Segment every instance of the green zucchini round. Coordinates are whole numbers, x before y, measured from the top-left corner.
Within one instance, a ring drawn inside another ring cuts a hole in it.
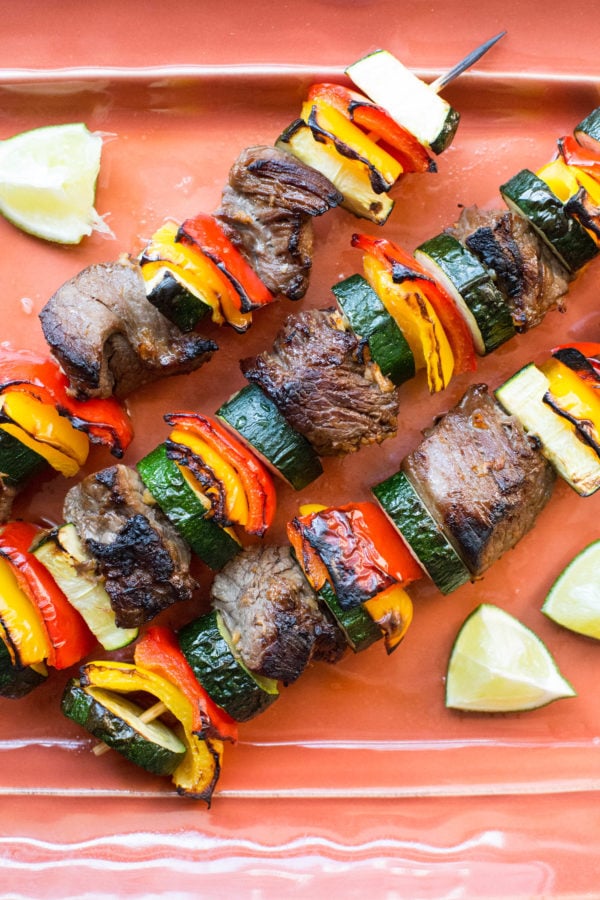
[[[232,639],[218,611],[214,610],[190,623],[179,631],[178,638],[180,647],[199,682],[216,704],[226,711],[232,718],[240,722],[249,720],[262,712],[278,698],[277,684],[274,680],[255,675],[247,669],[234,648]]]
[[[181,276],[177,276],[173,271],[166,267],[157,272],[153,278],[145,279],[146,294],[148,301],[183,332],[191,332],[200,321],[212,311],[210,306],[197,296],[193,289]]]
[[[168,457],[165,445],[161,444],[136,464],[141,478],[159,506],[199,558],[214,571],[218,571],[240,551],[240,545],[230,534],[207,516],[207,508],[180,471],[176,463]]]
[[[14,436],[0,428],[0,472],[4,483],[11,487],[17,487],[48,465],[47,461],[40,455],[25,445]]]
[[[401,471],[373,487],[372,491],[382,508],[401,533],[416,558],[442,593],[448,594],[470,580],[470,572],[439,527],[404,472]]]
[[[568,271],[572,273],[576,272],[598,254],[599,249],[596,243],[580,222],[568,213],[564,203],[554,193],[545,182],[532,172],[524,169],[500,187],[500,192],[510,209],[525,219],[545,242]]]
[[[4,641],[0,639],[0,696],[9,699],[21,699],[46,680],[48,671],[42,663],[39,667],[13,665],[9,651]]]
[[[296,490],[301,490],[321,475],[323,471],[320,459],[306,438],[295,430],[284,418],[273,401],[255,383],[246,386],[218,409],[216,415],[236,431],[265,462],[274,471]]]
[[[156,775],[171,775],[185,757],[188,748],[171,729],[159,720],[144,723],[140,718],[144,710],[124,696],[96,687],[83,687],[73,678],[67,685],[63,694],[61,706],[63,713],[112,749],[142,768]]]

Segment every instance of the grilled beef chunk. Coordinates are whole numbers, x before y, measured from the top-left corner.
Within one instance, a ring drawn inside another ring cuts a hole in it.
[[[289,683],[297,679],[311,660],[338,661],[347,646],[342,632],[320,609],[316,596],[287,547],[255,546],[240,553],[215,577],[211,592],[214,607],[220,610],[226,625],[236,642],[237,648],[244,663],[252,672]]]
[[[70,380],[72,393],[79,398],[125,396],[140,385],[164,376],[189,372],[201,366],[217,348],[215,344],[195,334],[184,334],[148,302],[139,265],[128,261],[89,266],[60,287],[40,312],[40,318],[46,340]]]
[[[525,535],[550,497],[554,479],[554,471],[516,419],[506,414],[482,384],[470,387],[458,405],[452,409],[429,431],[420,446],[403,460],[403,468],[430,511],[443,526],[448,536],[474,576],[478,576]]]
[[[146,622],[173,602],[190,599],[194,583],[189,574],[190,555],[188,547],[157,506],[149,504],[149,496],[136,470],[122,465],[115,465],[87,477],[67,493],[63,510],[65,520],[74,524],[79,535],[96,561],[120,627],[136,627]]]
[[[0,473],[0,525],[6,522],[10,519],[12,510],[12,505],[17,492],[17,488],[6,484]]]
[[[474,206],[463,210],[458,222],[449,231],[460,240],[487,266],[495,272],[496,282],[506,298],[516,330],[522,332],[541,323],[546,313],[553,308],[564,309],[560,299],[568,292],[569,275],[552,253],[523,219],[511,212],[497,210],[483,211]]]
[[[313,235],[311,219],[340,204],[343,198],[327,178],[290,155],[273,147],[257,146],[243,151],[230,170],[229,183],[223,191],[221,205],[216,214],[233,243],[237,245],[262,280],[274,295],[281,294],[293,300],[301,299],[306,292],[312,260]]]
[[[344,455],[357,450],[362,445],[378,443],[395,434],[397,424],[398,402],[397,390],[390,381],[382,376],[378,367],[362,359],[362,345],[352,331],[345,330],[342,319],[335,310],[310,310],[289,316],[275,339],[272,351],[241,361],[241,368],[247,379],[258,384],[270,396],[291,426],[304,435],[320,456]]]

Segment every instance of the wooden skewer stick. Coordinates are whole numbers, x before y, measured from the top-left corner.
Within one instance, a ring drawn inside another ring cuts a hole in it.
[[[505,35],[507,31],[503,31],[485,42],[466,56],[450,70],[433,81],[429,86],[432,90],[438,93],[449,83],[460,75],[469,68],[483,56],[489,49]]]
[[[140,716],[140,721],[146,723],[150,722],[159,717],[167,711],[167,708],[162,701],[159,701],[144,711]],[[112,749],[107,744],[100,742],[93,747],[92,751],[95,756],[100,756]]]

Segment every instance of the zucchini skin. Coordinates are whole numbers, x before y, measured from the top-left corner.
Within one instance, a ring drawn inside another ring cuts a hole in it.
[[[214,701],[234,719],[239,722],[247,721],[264,711],[277,699],[278,694],[267,692],[233,654],[219,627],[218,612],[214,611],[191,622],[179,631],[178,638],[181,650],[191,667],[197,679]]]
[[[196,555],[214,571],[218,571],[240,551],[240,544],[222,528],[209,518],[198,513],[199,500],[194,496],[191,488],[187,485],[176,464],[168,456],[166,446],[162,444],[137,463],[137,469],[144,483],[162,510],[190,546]]]
[[[32,476],[41,471],[49,465],[43,457],[25,445],[14,436],[0,429],[0,472],[5,485],[12,487],[19,487]]]
[[[500,192],[509,206],[526,218],[563,264],[572,273],[577,272],[600,252],[597,244],[580,223],[567,212],[564,204],[551,190],[546,183],[531,171],[523,169],[507,182],[499,187]]]
[[[373,494],[411,548],[418,561],[428,573],[434,583],[443,594],[450,593],[472,579],[469,571],[424,505],[404,472],[400,471],[372,488]]]
[[[62,712],[97,738],[138,766],[156,775],[169,775],[173,773],[181,761],[181,757],[145,739],[128,723],[114,714],[81,686],[78,680],[72,679],[66,686],[61,703]]]
[[[296,490],[301,490],[320,476],[323,472],[321,461],[306,438],[290,426],[271,399],[257,385],[251,384],[246,386],[218,409],[216,415],[236,431]]]
[[[341,607],[336,593],[331,585],[327,581],[317,593],[318,600],[326,606],[334,617],[343,632],[352,651],[356,653],[363,651],[383,637],[381,629],[373,620],[367,611],[360,605],[345,609]]]
[[[453,235],[442,233],[420,245],[414,254],[429,257],[442,271],[454,285],[474,319],[481,334],[485,354],[490,353],[516,334],[509,308],[502,295],[491,279],[491,275],[474,254],[465,247]]]
[[[416,373],[414,357],[406,339],[397,324],[389,314],[381,300],[365,279],[359,275],[353,275],[331,288],[342,311],[348,320],[352,329],[359,338],[366,340],[370,350],[372,361],[378,364],[383,375],[387,377],[397,386],[411,379]]]
[[[147,285],[147,300],[183,332],[191,332],[200,321],[212,312],[211,307],[197,297],[183,285],[171,271],[165,269],[163,277],[153,285]]]
[[[8,649],[3,640],[0,640],[0,696],[9,699],[21,699],[45,681],[48,676],[30,666],[13,665]]]

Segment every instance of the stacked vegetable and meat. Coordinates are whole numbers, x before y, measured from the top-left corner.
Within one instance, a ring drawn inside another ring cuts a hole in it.
[[[118,465],[89,476],[66,495],[64,525],[17,546],[12,524],[3,529],[0,556],[9,588],[1,621],[5,653],[1,680],[5,696],[21,696],[40,679],[62,643],[59,613],[53,638],[43,612],[66,597],[79,613],[68,627],[82,656],[88,651],[91,631],[107,650],[124,647],[153,616],[191,593],[190,550],[217,571],[211,591],[212,611],[174,633],[163,626],[150,626],[135,646],[133,662],[88,662],[66,689],[62,709],[94,735],[152,772],[171,775],[180,792],[209,800],[218,777],[224,742],[235,737],[235,725],[261,712],[277,698],[278,683],[292,683],[313,660],[337,661],[348,646],[356,652],[382,639],[389,653],[399,645],[413,616],[407,587],[426,573],[444,594],[479,576],[531,529],[551,494],[556,471],[584,496],[600,487],[600,417],[596,389],[600,381],[600,344],[559,347],[542,366],[528,365],[491,395],[483,384],[471,387],[457,406],[436,422],[394,475],[372,488],[377,502],[302,508],[287,528],[289,546],[241,548],[234,527],[262,537],[274,514],[274,492],[268,466],[298,488],[320,474],[321,455],[343,454],[393,434],[397,412],[397,386],[419,369],[426,370],[430,390],[442,389],[455,372],[472,369],[476,353],[489,352],[514,333],[534,325],[563,297],[570,279],[597,251],[591,186],[600,158],[588,149],[577,159],[565,138],[552,168],[517,176],[501,189],[514,211],[483,214],[470,210],[456,227],[421,246],[414,259],[388,241],[359,236],[354,241],[365,253],[365,279],[355,276],[333,289],[341,309],[306,312],[287,321],[272,351],[242,363],[251,384],[222,406],[216,419],[189,413],[169,414],[170,437],[133,469]],[[600,129],[600,110],[577,129],[589,135]],[[148,711],[127,695],[150,695],[155,701]],[[54,577],[40,587],[38,563]]]

